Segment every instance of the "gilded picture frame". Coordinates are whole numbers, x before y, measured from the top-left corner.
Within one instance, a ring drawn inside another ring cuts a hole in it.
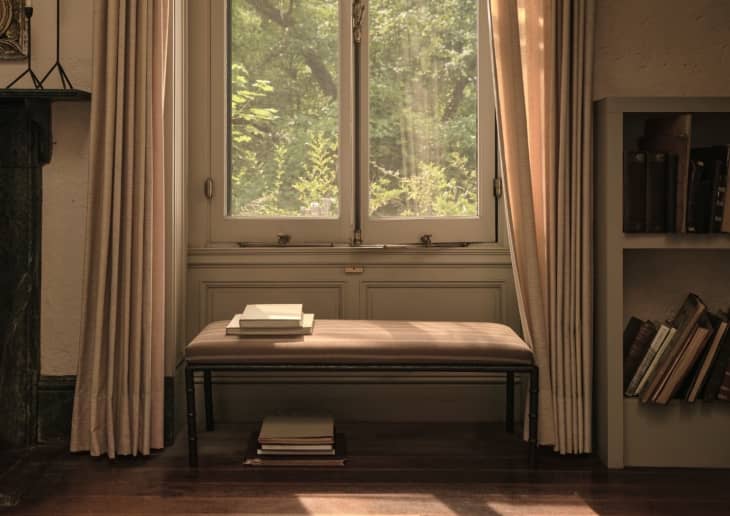
[[[24,0],[0,0],[0,60],[16,60],[25,58],[27,54],[28,41],[27,40],[27,27],[23,11],[24,4]]]

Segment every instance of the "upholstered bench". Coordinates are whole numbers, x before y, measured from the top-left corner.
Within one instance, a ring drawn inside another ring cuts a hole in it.
[[[185,349],[189,464],[197,467],[198,459],[194,379],[195,372],[203,372],[203,379],[207,430],[214,430],[212,395],[212,373],[224,371],[261,372],[342,372],[347,371],[368,372],[497,372],[506,374],[506,429],[511,432],[514,426],[514,373],[527,373],[530,377],[529,408],[529,464],[534,465],[537,441],[538,370],[534,363],[533,353],[524,341],[509,327],[497,323],[339,320],[317,320],[313,334],[305,337],[241,338],[225,335],[226,321],[215,322],[206,326]]]

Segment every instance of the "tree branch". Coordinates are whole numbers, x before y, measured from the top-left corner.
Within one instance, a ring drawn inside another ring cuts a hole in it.
[[[442,121],[446,121],[452,118],[456,113],[460,105],[464,98],[464,91],[471,79],[470,74],[466,70],[471,70],[475,65],[475,59],[472,58],[467,61],[465,73],[456,81],[452,89],[452,92],[448,103],[445,109],[442,117]]]
[[[301,54],[305,62],[323,93],[333,99],[337,99],[337,85],[320,57],[310,47],[300,47]],[[290,29],[295,27],[293,16],[294,1],[290,0],[288,11],[284,13],[274,7],[266,0],[246,0],[249,5],[263,17],[286,29]]]

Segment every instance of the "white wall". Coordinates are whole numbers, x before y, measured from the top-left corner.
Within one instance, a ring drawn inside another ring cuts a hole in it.
[[[55,103],[53,110],[53,134],[55,142],[52,163],[44,168],[42,259],[41,370],[42,375],[67,375],[76,373],[80,325],[81,293],[86,217],[86,201],[88,177],[89,103]],[[93,0],[62,0],[61,4],[61,60],[74,86],[88,91],[91,83],[91,32]],[[33,29],[33,70],[42,77],[55,60],[55,0],[36,0],[34,4]],[[0,87],[4,87],[24,69],[25,62],[0,61]],[[55,76],[46,83],[48,87],[56,87],[60,84]],[[29,87],[30,83],[23,83],[20,87]]]
[[[730,96],[730,0],[597,0],[594,81],[594,99],[610,96]]]

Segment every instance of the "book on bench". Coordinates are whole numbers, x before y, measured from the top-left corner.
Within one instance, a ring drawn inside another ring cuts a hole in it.
[[[240,327],[244,329],[281,328],[302,328],[304,321],[303,304],[247,304],[239,319]]]
[[[226,335],[231,336],[246,336],[250,337],[283,336],[312,335],[314,326],[314,314],[304,314],[302,326],[296,327],[285,327],[263,328],[258,327],[250,328],[241,328],[240,321],[242,314],[236,314],[226,327]]]

